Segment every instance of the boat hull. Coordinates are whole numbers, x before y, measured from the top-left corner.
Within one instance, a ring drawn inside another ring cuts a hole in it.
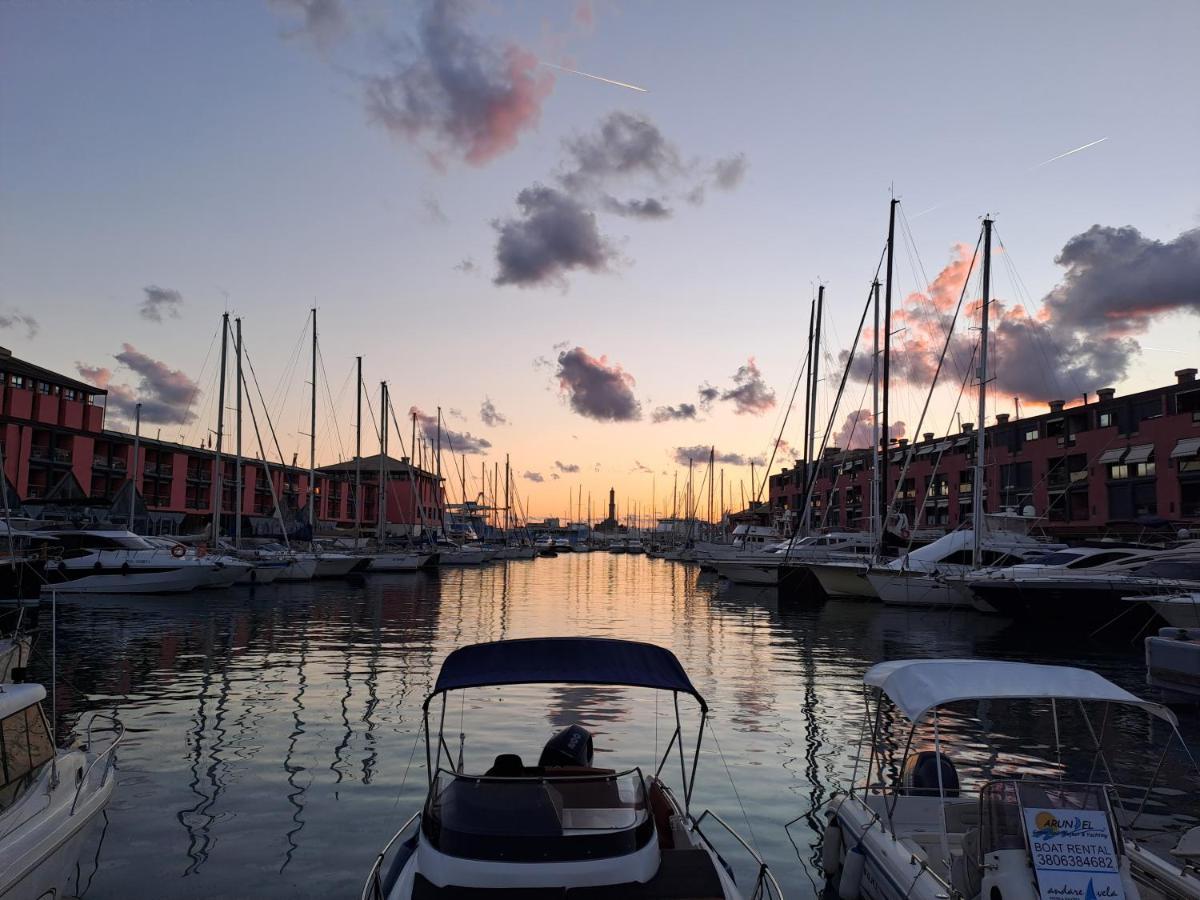
[[[867,578],[884,605],[930,608],[960,609],[969,607],[969,603],[960,591],[953,586],[926,573],[879,570],[868,574]]]
[[[213,586],[207,567],[191,566],[172,568],[156,568],[131,566],[128,570],[104,570],[96,574],[83,574],[84,569],[73,572],[51,567],[46,570],[47,583],[41,587],[42,594],[150,594],[187,593],[201,587]]]
[[[815,564],[809,567],[821,588],[830,599],[878,600],[879,597],[867,576],[869,568],[867,564],[856,565]]]

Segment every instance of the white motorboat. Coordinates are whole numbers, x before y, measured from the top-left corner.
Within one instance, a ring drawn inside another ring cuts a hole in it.
[[[1152,853],[1143,842],[1145,824],[1134,831],[1154,784],[1137,797],[1121,797],[1130,787],[1091,781],[1097,771],[1111,778],[1103,728],[1112,707],[1145,711],[1165,724],[1181,742],[1174,714],[1163,706],[1143,700],[1090,671],[1075,668],[973,659],[888,661],[873,666],[864,676],[866,706],[863,734],[850,791],[830,805],[822,849],[823,869],[840,898],[882,900],[1045,900],[1049,898],[1200,898],[1200,828],[1187,834],[1172,853],[1179,862]],[[1078,755],[1060,741],[1060,720],[1075,716],[1087,724],[1094,746]],[[1029,730],[1030,737],[1008,758],[988,726],[994,721]],[[1030,751],[1048,745],[1057,762],[1048,764],[1052,777],[1032,777]],[[943,748],[951,735],[972,751],[956,764]],[[1078,772],[1086,781],[1071,781]]]
[[[516,545],[510,545],[501,549],[497,558],[508,560],[533,560],[538,554],[538,549],[532,546]]]
[[[310,554],[297,554],[280,544],[266,544],[251,550],[239,551],[238,558],[256,565],[281,567],[272,580],[280,582],[300,582],[312,580],[316,569],[316,559]]]
[[[143,538],[148,543],[155,547],[170,553],[176,558],[204,559],[214,564],[210,567],[208,583],[200,587],[226,588],[238,583],[250,584],[256,568],[253,564],[225,552],[209,553],[203,546],[195,548],[177,541],[163,537],[152,536]],[[273,580],[271,574],[266,577]]]
[[[49,725],[41,707],[47,691],[38,684],[7,684],[0,686],[0,731],[3,735],[4,751],[0,774],[0,898],[18,900],[61,897],[75,894],[80,854],[92,826],[107,806],[115,787],[114,761],[124,731],[115,719],[94,712],[87,724],[83,743],[74,749],[56,750]],[[110,734],[103,736],[100,726],[107,722]]]
[[[572,552],[573,548],[571,541],[567,538],[561,537],[554,540],[554,545],[557,552],[562,553],[568,553]]]
[[[627,552],[627,540],[615,540],[609,542],[607,548],[608,552],[614,554],[622,554]]]
[[[633,554],[640,554],[645,552],[645,548],[643,542],[639,539],[633,539],[626,542],[626,552]]]
[[[779,889],[762,859],[735,835],[753,857],[753,878],[737,885],[729,862],[718,855],[705,831],[727,826],[715,813],[691,813],[700,744],[707,718],[707,707],[673,654],[655,645],[602,638],[532,638],[465,646],[447,656],[424,706],[428,792],[426,804],[388,843],[375,862],[362,893],[363,900],[407,900],[411,898],[485,896],[611,898],[778,898]],[[466,736],[461,734],[457,765],[440,726],[449,691],[531,684],[619,685],[693,697],[700,708],[696,750],[689,770],[684,763],[683,731],[676,701],[676,728],[653,775],[635,766],[619,769],[595,767],[592,735],[579,725],[571,725],[550,738],[534,767],[512,752],[500,752],[487,772],[467,773],[462,760]],[[667,783],[667,765],[678,744],[681,771],[677,794]]]
[[[871,568],[871,561],[867,558],[847,558],[849,559],[816,561],[808,564],[809,570],[817,580],[828,598],[833,599],[855,599],[878,600],[879,598],[867,575]]]
[[[1175,627],[1161,628],[1157,634],[1145,638],[1145,657],[1147,673],[1147,683],[1162,690],[1169,699],[1192,702],[1200,701],[1200,627]]]
[[[436,546],[439,557],[439,565],[443,567],[472,566],[480,565],[485,562],[485,553],[480,550],[474,550],[446,541],[439,541]]]
[[[1136,596],[1125,597],[1126,601],[1134,603],[1144,603],[1170,625],[1176,628],[1200,628],[1200,590],[1187,592],[1162,595]]]
[[[543,535],[536,540],[534,546],[539,556],[552,557],[557,556],[557,551],[554,539],[548,535]]]
[[[22,632],[19,627],[14,633],[7,637],[0,638],[0,685],[13,680],[14,671],[23,668],[28,664],[32,647],[32,637]]]
[[[1028,521],[1018,516],[999,514],[986,516],[978,562],[974,555],[975,533],[970,527],[956,530],[931,543],[885,565],[871,568],[866,576],[881,600],[888,605],[925,607],[963,608],[969,606],[969,595],[964,587],[968,576],[985,567],[998,568],[1040,558],[1051,552],[1065,549],[1065,545],[1042,542],[1027,533]]]
[[[735,583],[776,586],[798,575],[798,570],[816,562],[860,557],[864,559],[875,550],[875,542],[870,534],[862,532],[832,532],[769,545],[757,551],[745,551],[736,555],[714,559],[713,564],[719,575]]]
[[[399,572],[409,572],[416,571],[427,566],[434,560],[435,554],[412,551],[388,550],[381,550],[369,556],[371,561],[367,571],[376,573]]]
[[[742,524],[735,527],[729,543],[695,542],[692,546],[693,558],[706,568],[719,560],[735,558],[743,553],[760,551],[788,540],[789,536],[772,527]]]
[[[1018,581],[1029,578],[1069,576],[1078,571],[1088,570],[1120,573],[1149,560],[1157,551],[1131,546],[1108,546],[1098,545],[1071,547],[1050,553],[1033,561],[991,570],[972,573],[971,579],[962,582],[968,592],[970,604],[980,611],[992,613],[997,611],[987,598],[995,594],[1008,591]]]
[[[220,561],[188,553],[181,545],[171,549],[155,546],[142,537],[127,531],[40,531],[29,535],[30,541],[44,541],[48,553],[58,555],[48,560],[45,567],[46,584],[41,587],[42,593],[79,594],[133,594],[189,592],[198,588],[232,584],[232,580],[224,581],[230,574]]]

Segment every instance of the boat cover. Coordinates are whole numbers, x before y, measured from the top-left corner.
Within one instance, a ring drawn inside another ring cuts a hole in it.
[[[443,663],[430,698],[442,692],[483,686],[546,683],[623,685],[681,692],[695,697],[703,709],[707,709],[704,699],[695,689],[679,661],[671,651],[652,644],[624,640],[590,637],[546,637],[498,641],[465,646],[450,653]]]
[[[1053,699],[1112,702],[1140,707],[1174,725],[1178,723],[1173,713],[1161,705],[1143,700],[1092,671],[1071,667],[976,659],[948,659],[944,660],[897,660],[878,663],[864,674],[864,683],[881,691],[912,721],[916,722],[936,707],[957,701],[989,699]]]

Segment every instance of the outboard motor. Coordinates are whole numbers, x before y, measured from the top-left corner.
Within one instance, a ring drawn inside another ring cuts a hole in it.
[[[572,724],[551,737],[544,747],[539,760],[539,767],[591,767],[594,755],[593,740],[589,731],[577,724]]]
[[[948,757],[935,751],[923,751],[907,757],[902,774],[902,783],[905,793],[910,795],[929,796],[937,796],[939,787],[939,765],[941,770],[941,785],[945,799],[959,797],[959,779],[954,765]]]

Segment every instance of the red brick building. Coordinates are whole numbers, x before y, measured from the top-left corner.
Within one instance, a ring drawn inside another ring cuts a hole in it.
[[[1055,400],[1047,413],[1015,420],[1001,413],[986,432],[985,500],[988,512],[1031,509],[1049,532],[1086,534],[1160,518],[1182,526],[1200,527],[1200,385],[1195,368],[1176,371],[1177,384],[1120,397],[1110,387],[1073,406]],[[939,438],[928,432],[912,444],[902,439],[889,448],[888,497],[893,496],[908,452],[914,452],[900,484],[900,509],[918,526],[954,528],[970,517],[977,438],[970,423],[959,433]],[[813,522],[841,528],[868,528],[872,471],[871,451],[828,448],[820,462],[813,495]],[[795,525],[805,489],[806,463],[798,459],[795,465],[769,477],[770,505],[777,520]]]
[[[104,428],[106,391],[13,357],[10,351],[0,347],[0,443],[11,511],[36,516],[67,516],[95,521],[127,522],[134,435]],[[145,437],[140,437],[135,512],[139,529],[162,531],[199,530],[212,515],[216,456],[215,451]],[[352,528],[355,523],[354,460],[319,467],[314,491],[310,493],[307,468],[270,463],[270,482],[262,460],[243,458],[243,492],[240,501],[244,532],[279,532],[271,486],[288,523],[306,520],[309,497],[316,498],[318,528]],[[442,492],[434,474],[389,457],[387,468],[387,522],[395,534],[439,520]],[[362,459],[362,527],[372,530],[378,520],[379,455]],[[224,529],[230,529],[235,511],[235,460],[226,453],[222,459]]]

